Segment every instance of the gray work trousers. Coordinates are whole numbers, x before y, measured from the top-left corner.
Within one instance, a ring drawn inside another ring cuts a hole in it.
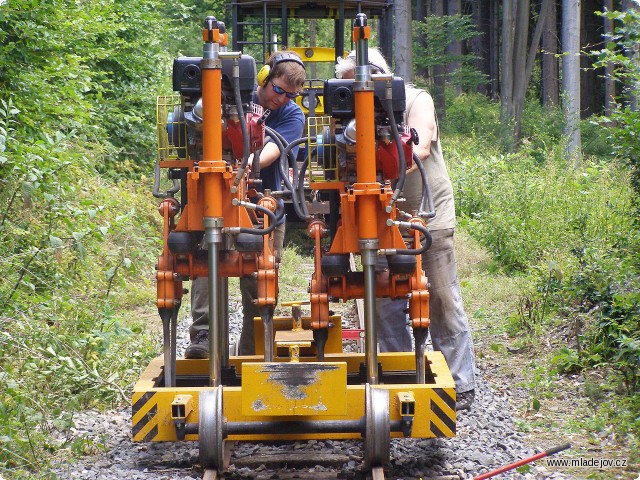
[[[454,228],[431,231],[433,242],[430,249],[422,255],[422,265],[428,278],[430,295],[430,333],[434,350],[442,352],[447,362],[455,382],[458,394],[475,388],[474,371],[474,352],[472,339],[462,300],[457,272],[454,247]],[[392,300],[388,298],[376,299],[376,313],[375,318],[379,351],[412,351],[412,345],[406,310],[408,306],[406,299]]]
[[[239,342],[238,354],[243,355],[253,355],[255,351],[253,318],[260,315],[259,308],[253,304],[253,300],[257,298],[257,279],[253,277],[240,277],[240,289],[242,297],[243,313],[243,326]],[[208,316],[209,304],[208,277],[198,277],[192,281],[191,290],[191,309],[193,322],[189,330],[192,342],[200,330],[209,330]],[[274,246],[276,257],[276,262],[280,263],[284,242],[285,222],[275,227],[274,234]]]

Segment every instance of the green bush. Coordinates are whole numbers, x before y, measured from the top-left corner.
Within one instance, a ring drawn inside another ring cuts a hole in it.
[[[135,170],[149,172],[154,153],[154,95],[167,89],[169,58],[162,44],[171,28],[160,17],[165,4],[156,0],[54,2],[8,0],[0,4],[0,263],[3,273],[0,292],[0,477],[47,476],[47,457],[61,448],[78,453],[83,448],[71,439],[56,441],[49,434],[55,429],[71,425],[75,412],[91,407],[101,408],[128,400],[127,389],[153,350],[145,327],[132,313],[153,310],[152,268],[159,250],[158,217],[146,178]],[[108,172],[118,183],[97,177],[96,170]]]
[[[611,415],[622,422],[618,430],[639,433],[637,422],[630,421],[639,414],[637,400],[640,383],[640,236],[635,208],[634,171],[616,156],[624,145],[633,148],[631,123],[627,123],[621,131],[603,126],[601,119],[583,123],[586,151],[600,153],[598,157],[586,155],[579,167],[565,160],[560,110],[545,111],[533,101],[528,100],[523,118],[523,139],[516,150],[501,142],[498,106],[479,96],[469,95],[449,100],[443,145],[454,187],[458,217],[468,231],[493,253],[504,269],[527,278],[516,310],[507,319],[507,331],[531,343],[551,328],[559,330],[565,340],[550,358],[551,365],[557,373],[573,373],[585,369],[598,369],[606,373],[612,388],[626,395],[625,401],[607,400]],[[629,409],[616,412],[613,401]],[[614,134],[619,141],[611,141]]]
[[[475,148],[479,149],[486,145],[491,148],[499,147],[495,140],[500,138],[504,128],[500,120],[500,109],[498,104],[481,94],[465,94],[455,97],[452,89],[447,89],[447,116],[440,126],[443,132],[444,144],[449,145],[452,136],[459,136],[474,141],[467,143]]]

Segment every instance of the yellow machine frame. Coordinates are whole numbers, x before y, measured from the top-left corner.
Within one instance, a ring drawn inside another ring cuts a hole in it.
[[[336,365],[340,367],[328,375],[317,375],[305,389],[306,398],[293,401],[286,396],[287,382],[276,381],[260,356],[230,357],[230,364],[244,373],[241,386],[223,387],[224,414],[228,422],[252,422],[302,420],[319,417],[323,420],[360,420],[364,415],[364,384],[347,385],[347,377],[358,373],[360,366],[364,361],[364,354],[335,354],[329,353],[323,362],[306,362],[297,364],[310,371],[319,366]],[[401,399],[411,396],[413,405],[409,412],[413,418],[412,438],[452,437],[456,434],[455,384],[441,352],[427,352],[426,359],[434,382],[420,385],[414,383],[377,385],[389,391],[391,420],[401,420],[403,416]],[[163,372],[163,358],[157,358],[152,361],[136,383],[132,399],[133,411],[133,441],[177,441],[175,400],[179,397],[188,397],[188,409],[184,419],[187,423],[197,422],[199,393],[216,387],[180,387],[166,388],[162,386]],[[229,435],[228,440],[296,440],[332,438],[336,439],[363,438],[359,432],[335,434],[293,434]],[[207,361],[178,359],[176,370],[178,382],[208,378]],[[415,359],[412,353],[380,353],[378,357],[383,371],[409,371],[415,369]],[[268,403],[269,408],[246,413],[244,406],[256,402]],[[285,369],[292,364],[288,358],[275,358]],[[198,440],[197,434],[187,434],[184,440]],[[319,399],[327,406],[326,410],[317,409]],[[392,437],[402,437],[402,432],[392,432]],[[260,412],[283,412],[277,415]]]

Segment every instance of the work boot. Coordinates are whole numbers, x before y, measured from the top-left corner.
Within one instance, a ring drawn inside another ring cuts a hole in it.
[[[204,329],[198,331],[195,337],[190,345],[186,348],[185,353],[185,358],[190,359],[205,359],[209,357],[209,337],[208,330]]]
[[[470,410],[472,404],[475,398],[475,390],[470,390],[465,392],[457,393],[456,398],[456,411]]]

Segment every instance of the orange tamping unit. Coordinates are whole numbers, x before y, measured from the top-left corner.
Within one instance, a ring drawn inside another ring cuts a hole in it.
[[[169,168],[173,178],[181,178],[183,185],[182,204],[170,195],[161,202],[160,210],[164,220],[164,247],[158,263],[158,308],[165,327],[165,385],[175,386],[175,320],[183,292],[182,279],[209,278],[209,326],[210,358],[209,379],[212,386],[220,385],[222,367],[228,368],[228,278],[255,275],[258,279],[258,305],[263,308],[267,323],[275,308],[277,295],[277,275],[272,232],[276,222],[276,200],[267,195],[261,195],[257,203],[249,202],[253,182],[245,176],[249,155],[261,147],[264,137],[260,106],[251,107],[245,114],[242,97],[226,102],[235,92],[223,92],[223,72],[225,84],[242,83],[245,91],[252,92],[256,66],[253,60],[237,53],[223,51],[227,42],[224,24],[209,16],[205,21],[203,32],[203,58],[177,59],[174,68],[174,86],[182,92],[181,102],[168,112],[173,104],[164,99],[158,104],[170,118],[166,131],[170,132],[174,144],[161,151],[159,167]]]
[[[374,315],[375,299],[380,297],[409,298],[410,323],[416,337],[416,345],[423,346],[429,324],[429,296],[426,277],[416,257],[429,246],[430,238],[424,221],[419,217],[411,217],[407,223],[397,220],[399,212],[395,206],[400,188],[393,191],[389,183],[381,184],[378,180],[379,172],[391,172],[391,178],[400,182],[407,164],[412,158],[411,136],[404,136],[395,141],[387,140],[397,152],[398,166],[389,169],[379,163],[381,145],[386,141],[377,137],[374,111],[375,89],[368,58],[368,42],[370,31],[365,14],[359,14],[354,23],[353,40],[356,45],[355,80],[334,81],[335,87],[329,86],[331,99],[340,99],[342,94],[352,94],[356,118],[345,126],[345,137],[349,129],[355,130],[352,141],[355,145],[355,183],[333,182],[336,189],[342,189],[340,196],[341,220],[326,254],[321,246],[321,238],[328,233],[327,225],[318,219],[310,223],[309,232],[316,244],[316,264],[311,286],[311,302],[314,336],[320,339],[326,336],[326,330],[329,326],[329,299],[344,299],[364,298],[364,324],[368,383],[375,384],[379,383]],[[417,382],[424,383],[424,350],[417,348],[415,361],[419,364]],[[349,272],[349,254],[360,254],[363,272]],[[389,75],[376,75],[375,82],[384,83],[384,96],[391,94],[393,77]],[[408,248],[400,230],[401,225],[411,230],[411,241],[418,248]],[[375,273],[378,256],[386,257],[388,268],[381,273]],[[388,126],[396,128],[392,105],[389,106]],[[344,107],[339,103],[337,110],[329,101],[329,109],[341,115]],[[421,235],[425,236],[424,246],[421,246]],[[329,186],[325,183],[319,183],[324,189]]]
[[[292,307],[291,316],[274,316],[278,295],[278,267],[274,247],[274,229],[284,213],[275,192],[261,191],[259,173],[248,165],[256,160],[265,141],[265,111],[252,101],[256,80],[255,59],[239,52],[227,51],[225,25],[211,16],[204,21],[202,57],[180,57],[173,61],[173,94],[158,98],[158,150],[154,194],[160,198],[164,243],[157,270],[157,304],[163,324],[164,355],[151,361],[136,383],[132,397],[133,441],[198,441],[202,467],[225,472],[225,441],[364,439],[366,467],[382,467],[390,461],[390,438],[426,438],[456,435],[455,384],[441,352],[424,351],[429,324],[428,280],[417,258],[430,246],[429,232],[421,212],[403,213],[400,206],[405,171],[412,161],[412,147],[418,139],[402,122],[405,105],[404,80],[390,75],[373,75],[368,60],[369,25],[365,14],[356,15],[352,32],[356,50],[355,79],[326,79],[323,92],[324,116],[307,118],[307,136],[281,147],[281,170],[293,145],[305,144],[306,159],[293,169],[293,186],[281,190],[289,196],[314,242],[314,271],[309,282],[309,298],[280,305]],[[176,323],[186,281],[206,277],[209,296],[209,359],[189,359],[176,357]],[[257,305],[261,314],[254,323],[255,355],[231,355],[229,345],[229,277],[256,277],[258,284]],[[378,352],[375,315],[377,297],[405,300],[416,347],[415,352]],[[364,351],[352,351],[343,340],[341,318],[330,311],[330,303],[363,299]],[[331,215],[308,211],[309,198],[329,198]],[[162,189],[161,168],[167,171],[168,188]],[[307,316],[301,312],[306,303],[311,307]]]

